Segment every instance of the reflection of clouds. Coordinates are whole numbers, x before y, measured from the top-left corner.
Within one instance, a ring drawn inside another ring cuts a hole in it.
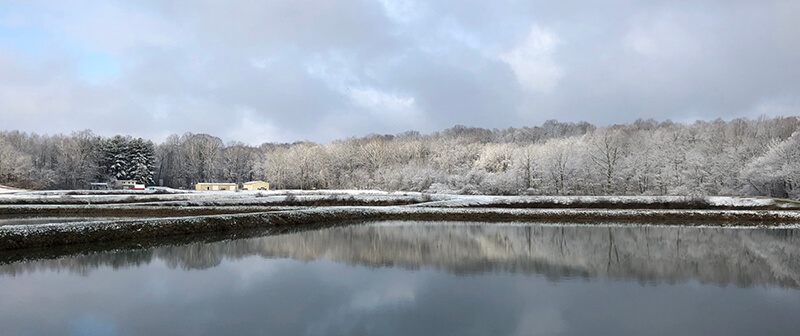
[[[531,310],[526,310],[521,316],[516,329],[513,334],[515,336],[546,336],[561,335],[565,333],[567,326],[561,312],[551,307],[544,307]]]
[[[89,314],[77,320],[73,325],[73,334],[76,335],[98,336],[113,335],[117,334],[115,322],[99,318],[97,315]]]
[[[167,278],[162,276],[163,277],[147,277],[141,284],[140,296],[154,302],[162,302],[168,298],[171,290],[170,288],[170,284]],[[157,260],[152,261],[147,267],[164,272],[170,269],[163,260]]]
[[[85,275],[104,267],[122,269],[155,263],[171,269],[196,270],[217,267],[242,259],[254,268],[239,273],[243,286],[249,286],[260,273],[275,272],[257,258],[289,258],[302,261],[328,262],[379,267],[415,269],[430,267],[460,274],[477,274],[487,272],[542,274],[552,281],[574,278],[631,278],[646,283],[688,281],[743,286],[761,285],[800,288],[800,246],[794,240],[800,230],[667,227],[613,227],[486,224],[449,222],[384,222],[377,225],[356,225],[282,235],[130,250],[117,250],[112,253],[91,253],[64,258],[14,263],[0,266],[0,276],[13,276],[45,270],[63,271]]]
[[[254,286],[272,277],[279,271],[281,264],[284,260],[272,260],[269,262],[264,262],[264,259],[256,256],[251,256],[236,260],[235,262],[229,261],[225,261],[222,265],[225,270],[231,274],[235,274],[234,278],[237,280],[236,285],[236,289],[243,292],[249,291]]]
[[[419,287],[431,279],[418,276],[417,272],[412,273],[390,269],[372,269],[361,267],[344,266],[348,271],[342,273],[342,264],[327,262],[314,263],[315,268],[320,268],[314,275],[322,278],[326,278],[325,283],[330,286],[329,290],[337,292],[340,300],[336,302],[326,302],[330,305],[319,317],[313,318],[311,322],[306,325],[304,331],[304,335],[345,335],[364,334],[363,329],[373,330],[372,334],[387,334],[380,332],[374,332],[381,329],[381,323],[386,321],[386,315],[392,315],[402,311],[421,309],[417,303]],[[395,330],[388,334],[398,334]],[[330,277],[334,273],[337,277]]]
[[[466,277],[428,267],[411,270],[401,268],[356,266],[325,260],[306,262],[289,259],[268,259],[253,256],[225,259],[219,266],[200,270],[173,269],[158,260],[138,268],[104,269],[91,272],[85,277],[51,271],[0,278],[0,335],[32,334],[41,335],[70,333],[79,326],[82,334],[117,332],[121,335],[130,330],[141,335],[242,335],[255,334],[284,335],[516,335],[605,334],[610,335],[649,334],[657,324],[664,334],[685,335],[706,326],[717,326],[719,335],[740,335],[759,334],[752,329],[774,331],[765,334],[791,334],[800,327],[795,316],[800,308],[800,291],[709,286],[694,281],[675,285],[642,285],[635,281],[604,280],[551,282],[546,277],[515,273],[488,272]],[[786,298],[772,297],[779,293]]]
[[[416,294],[414,288],[406,283],[401,283],[397,281],[392,281],[392,283],[386,284],[380,284],[366,290],[355,293],[350,304],[351,308],[363,310],[373,310],[385,306],[396,305],[406,303],[413,303],[416,299]]]

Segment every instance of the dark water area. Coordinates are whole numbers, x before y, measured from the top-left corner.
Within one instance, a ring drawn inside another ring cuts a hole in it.
[[[462,223],[378,222],[286,234],[139,248],[123,248],[29,261],[0,264],[0,334],[5,335],[726,335],[800,335],[800,229],[745,229],[627,226],[617,227]]]

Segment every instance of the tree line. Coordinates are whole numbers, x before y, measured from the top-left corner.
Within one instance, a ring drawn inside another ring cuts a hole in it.
[[[35,189],[86,189],[91,182],[108,182],[120,180],[134,180],[139,183],[152,184],[154,172],[156,147],[152,141],[140,138],[119,135],[109,138],[100,137],[87,130],[66,135],[56,135],[52,136],[22,133],[18,131],[4,132],[0,133],[0,183],[11,186]]]
[[[37,189],[62,189],[85,188],[89,182],[127,179],[178,188],[191,188],[198,182],[245,182],[251,180],[264,180],[281,189],[375,189],[462,193],[466,194],[601,195],[759,195],[800,199],[800,117],[762,117],[754,120],[746,119],[703,121],[687,124],[668,121],[638,120],[630,124],[597,127],[586,122],[564,123],[551,120],[540,126],[489,130],[481,128],[459,126],[425,135],[412,131],[394,135],[372,135],[320,144],[311,142],[265,143],[257,147],[238,142],[224,143],[220,138],[205,134],[170,135],[163,143],[155,145],[152,141],[119,135],[106,139],[87,131],[51,136],[12,131],[0,133],[0,184]]]

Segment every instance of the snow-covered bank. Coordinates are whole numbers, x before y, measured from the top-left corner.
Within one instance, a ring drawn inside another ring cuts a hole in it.
[[[475,207],[522,208],[595,208],[618,209],[794,209],[800,209],[800,202],[767,198],[718,196],[714,197],[658,196],[476,196],[458,195],[440,201],[418,204],[419,207],[441,207],[452,208]]]
[[[106,204],[100,205],[57,205],[47,204],[45,205],[0,205],[0,215],[14,217],[38,217],[59,216],[114,217],[118,216],[131,217],[171,217],[247,213],[300,209],[306,207],[286,206],[230,206],[226,207],[206,206],[178,207],[160,207],[140,205],[127,205],[123,206]]]
[[[695,198],[668,196],[483,196],[395,192],[338,190],[282,191],[224,192],[139,193],[120,195],[90,192],[71,194],[65,191],[22,192],[0,195],[0,215],[19,219],[41,217],[134,217],[143,219],[109,220],[104,219],[71,223],[0,226],[0,250],[9,249],[151,238],[185,234],[232,231],[245,228],[302,227],[311,223],[332,223],[350,220],[418,220],[554,222],[595,224],[613,222],[694,226],[698,225],[721,226],[788,226],[800,224],[800,203],[786,200],[762,198],[716,197]]]
[[[130,190],[101,190],[97,191],[83,190],[18,191],[8,193],[0,195],[0,204],[120,204],[166,202],[178,202],[182,201],[191,202],[195,205],[202,205],[206,201],[210,206],[214,203],[227,203],[246,202],[255,200],[274,199],[282,200],[287,197],[296,200],[342,199],[357,198],[365,201],[376,200],[387,200],[414,197],[421,198],[423,194],[416,192],[396,192],[392,193],[374,190],[283,190],[261,191],[200,191],[171,189],[167,191],[159,190],[134,191]]]
[[[349,207],[322,207],[294,210],[232,214],[116,221],[4,226],[0,227],[0,250],[87,243],[98,243],[122,240],[153,238],[175,235],[229,231],[253,228],[288,227],[301,227],[315,223],[332,223],[356,220],[382,220],[477,221],[493,222],[502,221],[520,221],[529,222],[550,221],[582,223],[626,222],[638,224],[656,223],[666,225],[682,225],[686,226],[705,225],[727,226],[790,227],[800,223],[800,211],[742,210],[678,210],[614,209],[608,210],[586,209],[508,209],[486,208],[441,208],[398,206],[376,207]]]
[[[0,195],[4,194],[8,194],[17,193],[24,190],[21,189],[10,187],[4,185],[0,185]]]
[[[228,191],[172,191],[168,192],[156,191],[28,191],[0,194],[0,205],[97,205],[101,204],[120,205],[137,205],[182,207],[189,206],[256,206],[261,205],[328,206],[391,205],[403,205],[416,204],[420,207],[442,207],[453,208],[476,207],[517,208],[597,208],[620,209],[761,209],[765,210],[800,209],[800,202],[768,198],[716,196],[712,197],[658,196],[495,196],[436,194],[413,192],[389,192],[373,190],[285,190],[232,192]]]

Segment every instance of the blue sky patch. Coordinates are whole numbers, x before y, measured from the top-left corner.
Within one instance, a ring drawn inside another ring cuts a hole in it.
[[[95,84],[118,77],[120,74],[120,61],[115,57],[107,53],[99,52],[92,52],[88,53],[84,53],[80,55],[76,55],[78,59],[78,68],[79,76],[84,80],[90,83]]]
[[[63,56],[70,55],[76,63],[76,70],[80,79],[92,84],[99,84],[108,80],[116,78],[120,75],[120,62],[118,58],[108,53],[87,48],[82,44],[64,37],[55,35],[51,32],[42,29],[27,27],[23,28],[4,26],[0,25],[0,49],[5,48],[16,50],[40,60],[55,57],[61,53],[49,53],[48,51],[60,50],[64,52]]]
[[[0,46],[5,47],[10,47],[21,50],[29,54],[40,55],[44,50],[46,46],[52,38],[46,31],[37,29],[27,29],[8,27],[0,25]]]

